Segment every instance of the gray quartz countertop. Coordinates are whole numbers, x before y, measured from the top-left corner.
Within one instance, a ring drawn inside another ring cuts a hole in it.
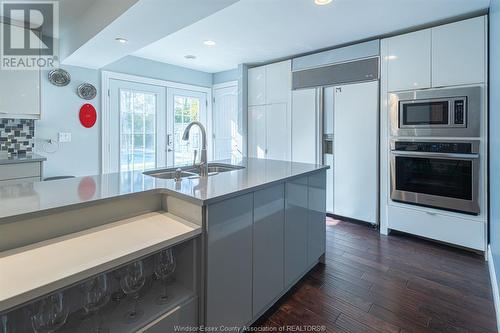
[[[38,162],[46,161],[46,158],[42,156],[35,154],[24,155],[16,156],[18,155],[9,156],[1,155],[0,153],[0,165],[9,164],[23,163]]]
[[[123,172],[45,182],[16,183],[0,186],[0,223],[9,221],[29,215],[61,209],[69,209],[73,207],[91,204],[97,201],[146,192],[153,192],[164,193],[184,199],[200,205],[206,205],[274,183],[304,175],[328,168],[327,166],[283,161],[247,158],[237,161],[221,161],[224,163],[244,166],[243,169],[220,173],[209,177],[192,179],[186,178],[177,183],[172,179],[160,179],[145,175],[140,171]]]

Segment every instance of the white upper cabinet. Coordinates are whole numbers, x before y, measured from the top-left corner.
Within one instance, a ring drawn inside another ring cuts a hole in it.
[[[388,87],[388,91],[395,91],[416,89],[429,88],[431,85],[431,30],[427,29],[386,39],[387,47],[387,54],[384,58],[388,61],[387,71]]]
[[[37,70],[0,70],[0,118],[40,118],[40,72]]]
[[[258,67],[255,67],[248,70],[248,106],[258,105],[262,105],[280,103],[288,103],[290,98],[291,86],[291,60],[280,62]]]
[[[266,71],[265,66],[258,67],[252,68],[248,70],[248,106],[259,105],[266,105]]]
[[[291,149],[290,145],[291,139],[291,60],[281,62],[253,68],[249,69],[248,74],[248,156],[252,157],[282,160],[290,160],[291,156]]]
[[[284,103],[288,103],[290,98],[291,88],[291,60],[271,64],[266,66],[266,104]]]
[[[486,26],[487,16],[482,16],[474,18],[389,38],[382,40],[382,59],[387,63],[387,72],[381,74],[386,74],[387,88],[388,92],[470,84],[486,83],[486,41],[487,31]]]
[[[10,70],[0,69],[0,118],[25,118],[36,119],[40,117],[41,93],[40,87],[41,83],[41,78],[40,71],[35,69],[31,70]]]
[[[485,58],[486,18],[483,16],[437,27],[432,29],[432,85],[435,87],[455,85],[481,83],[485,82]]]

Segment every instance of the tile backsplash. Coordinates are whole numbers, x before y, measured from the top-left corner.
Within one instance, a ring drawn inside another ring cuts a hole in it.
[[[34,144],[34,132],[35,120],[29,119],[0,119],[0,152],[7,152],[11,155],[18,155],[29,154],[33,152]]]

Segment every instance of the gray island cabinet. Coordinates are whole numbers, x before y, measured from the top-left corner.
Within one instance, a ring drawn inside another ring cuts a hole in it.
[[[249,325],[268,309],[305,274],[320,261],[325,252],[325,231],[326,173],[324,170],[309,175],[287,180],[250,193],[207,206],[206,326],[213,327],[223,325],[228,327]]]
[[[112,297],[98,310],[101,324],[111,333],[143,332],[154,333],[193,330],[200,326],[210,327],[214,332],[229,327],[241,327],[251,325],[302,277],[323,258],[325,251],[325,220],[326,166],[249,158],[238,161],[227,161],[240,168],[204,177],[187,177],[179,181],[152,176],[138,171],[85,177],[49,182],[0,184],[0,317],[2,324],[14,331],[32,332],[33,316],[47,308],[46,304],[56,302],[63,304],[61,318],[55,332],[70,332],[96,329],[85,326],[94,322],[82,315],[82,301],[89,286],[104,288]],[[166,277],[158,275],[162,268],[166,263],[172,270]],[[134,289],[126,284],[131,275],[136,278]],[[161,261],[173,256],[176,264],[172,265]]]

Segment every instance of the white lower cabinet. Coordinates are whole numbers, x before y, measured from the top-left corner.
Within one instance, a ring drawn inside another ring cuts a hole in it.
[[[252,237],[253,215],[253,192],[208,206],[207,211],[207,242],[206,313],[206,325],[218,327],[222,325],[228,326],[244,326],[252,319]]]
[[[325,253],[326,245],[325,217],[326,203],[326,173],[323,172],[313,174],[308,177],[308,259],[308,264],[310,265],[317,261]]]
[[[253,317],[259,315],[275,299],[279,296],[283,289],[284,257],[283,234],[285,218],[284,205],[284,184],[280,184],[269,188],[257,191],[254,194],[253,248]]]
[[[396,230],[444,242],[482,251],[486,251],[485,245],[486,243],[486,225],[483,221],[473,220],[445,213],[438,213],[413,207],[388,205],[388,214],[390,217],[388,225],[389,229]]]
[[[0,165],[0,181],[18,179],[33,178],[39,180],[41,176],[41,172],[42,166],[41,162],[28,162],[24,163],[16,163],[10,164]]]
[[[288,181],[285,186],[285,230],[284,234],[285,262],[285,286],[288,287],[295,283],[306,270],[308,266],[307,249],[308,251],[308,240],[305,236],[308,232],[308,176]]]

